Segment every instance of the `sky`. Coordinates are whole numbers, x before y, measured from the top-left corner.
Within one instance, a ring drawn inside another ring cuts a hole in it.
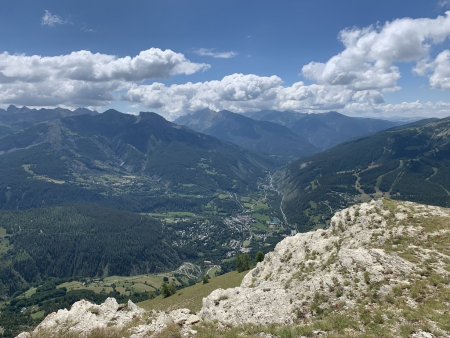
[[[334,110],[348,115],[390,118],[425,117],[444,117],[450,115],[450,0],[276,0],[130,0],[126,1],[44,0],[0,1],[0,106],[16,105],[34,107],[87,107],[101,111],[112,108],[125,112],[155,111],[171,120],[198,109],[227,110],[237,112],[272,110],[320,113]]]

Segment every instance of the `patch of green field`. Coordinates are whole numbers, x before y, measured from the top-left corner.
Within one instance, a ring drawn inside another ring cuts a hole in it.
[[[219,272],[220,274],[221,268],[219,266],[215,266],[213,267],[207,271],[207,273],[211,278],[215,277]]]
[[[194,213],[190,212],[169,212],[168,211],[167,216],[178,217],[195,217],[196,215]]]
[[[224,289],[239,286],[243,278],[247,272],[238,273],[236,272],[232,272],[213,278],[206,284],[199,283],[189,287],[180,290],[172,296],[165,298],[161,296],[137,304],[147,310],[151,310],[153,309],[163,311],[179,308],[187,308],[195,312],[199,311],[202,305],[202,299],[208,295],[214,290],[220,288]]]
[[[270,211],[270,209],[267,203],[259,201],[253,206],[253,210],[256,212],[262,213]]]
[[[5,228],[0,227],[0,238],[1,238],[5,237],[7,233]]]
[[[108,293],[114,291],[114,289],[122,295],[128,295],[138,292],[136,293],[152,292],[161,287],[164,277],[168,277],[172,281],[176,281],[171,274],[159,274],[157,275],[148,275],[126,276],[112,276],[101,279],[95,279],[86,282],[78,281],[74,281],[63,283],[58,286],[60,288],[65,287],[68,291],[75,290],[90,290],[96,293],[100,293],[104,292]]]
[[[32,297],[36,292],[37,288],[36,287],[32,287],[34,288],[31,288],[24,292],[21,296],[21,297],[28,298]]]
[[[267,232],[269,229],[267,225],[268,224],[264,224],[262,223],[258,222],[254,224],[254,228],[255,227],[257,231],[262,232]]]
[[[269,216],[265,214],[257,213],[253,213],[252,216],[255,220],[263,224],[267,224],[271,220]]]
[[[43,319],[45,315],[45,311],[43,310],[36,312],[31,314],[31,318],[34,320],[41,320]]]

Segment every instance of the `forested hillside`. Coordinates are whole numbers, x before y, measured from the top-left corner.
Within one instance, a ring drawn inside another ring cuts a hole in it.
[[[367,200],[374,197],[388,196],[392,198],[450,207],[450,118],[440,120],[428,120],[397,128],[341,145],[320,154],[295,162],[279,173],[279,181],[284,193],[284,208],[290,223],[297,224],[301,231],[317,226],[325,226],[325,221],[334,211],[360,200]]]
[[[234,145],[223,143],[212,137],[192,131],[169,122],[155,113],[141,113],[138,117],[111,110],[102,114],[70,116],[59,120],[44,122],[0,138],[0,190],[5,191],[0,196],[0,209],[22,209],[54,205],[69,202],[94,202],[108,206],[140,211],[165,210],[198,210],[200,204],[207,203],[210,197],[219,191],[242,192],[254,191],[258,180],[264,176],[271,163],[266,158],[249,153]]]
[[[173,246],[174,233],[165,231],[161,222],[152,217],[89,205],[75,205],[73,206],[44,208],[21,211],[0,212],[0,228],[2,232],[0,238],[0,294],[2,298],[13,295],[16,291],[24,291],[32,284],[43,282],[49,277],[72,278],[91,276],[124,275],[161,271],[176,267],[181,261],[193,258],[191,254]]]

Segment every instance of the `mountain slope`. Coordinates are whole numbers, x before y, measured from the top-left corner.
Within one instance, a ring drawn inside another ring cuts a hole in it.
[[[327,217],[335,210],[347,206],[355,201],[368,199],[374,196],[390,196],[397,199],[402,199],[450,207],[450,118],[439,120],[417,122],[407,126],[400,127],[341,145],[307,159],[295,162],[279,174],[279,184],[284,194],[283,207],[290,223],[303,225],[301,229],[307,229],[316,226],[323,226]]]
[[[244,191],[255,188],[258,178],[264,175],[268,162],[263,158],[245,151],[236,146],[223,143],[214,138],[171,123],[154,113],[141,113],[138,117],[111,110],[102,114],[71,116],[58,120],[38,124],[19,132],[0,138],[0,189],[6,193],[0,195],[0,208],[7,209],[26,208],[59,204],[70,201],[84,201],[102,203],[113,206],[128,207],[138,210],[151,210],[153,206],[174,203],[183,207],[183,202],[188,208],[199,195],[215,193],[220,190],[229,191]],[[181,193],[186,197],[180,198]]]
[[[295,133],[303,137],[320,150],[324,150],[332,147],[338,144],[382,131],[398,125],[398,123],[384,120],[365,118],[350,117],[336,112],[332,112],[317,114],[305,114],[290,112],[266,111],[248,113],[247,115],[255,119],[277,123],[285,126],[289,128]]]
[[[279,124],[266,121],[259,121],[228,111],[222,111],[216,112],[209,110],[203,110],[178,118],[175,122],[179,124],[184,125],[192,129],[238,145],[254,152],[271,156],[286,161],[299,158],[319,151],[304,138],[294,133],[288,128]]]

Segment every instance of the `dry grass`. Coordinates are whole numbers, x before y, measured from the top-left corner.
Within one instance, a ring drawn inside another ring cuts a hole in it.
[[[187,308],[194,312],[198,312],[201,308],[202,304],[202,299],[216,289],[221,288],[225,289],[239,286],[243,278],[247,272],[238,273],[236,272],[232,272],[210,279],[209,283],[205,284],[199,283],[189,287],[180,290],[170,297],[164,298],[161,296],[137,304],[147,310],[158,310],[165,311],[180,308]]]

